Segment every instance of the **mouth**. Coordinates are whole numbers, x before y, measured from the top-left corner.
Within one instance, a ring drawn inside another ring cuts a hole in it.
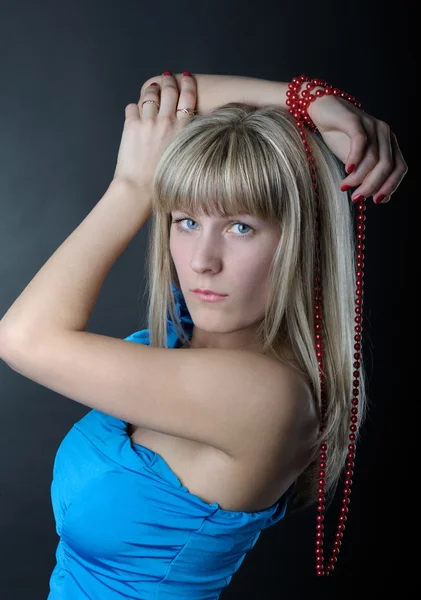
[[[208,292],[204,292],[200,291],[192,290],[198,299],[209,302],[214,302],[224,300],[228,297],[228,295],[224,295]]]

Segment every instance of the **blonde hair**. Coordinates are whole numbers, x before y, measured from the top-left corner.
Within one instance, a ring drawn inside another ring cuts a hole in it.
[[[171,211],[181,209],[192,215],[202,214],[222,216],[252,214],[281,225],[280,241],[273,258],[270,274],[271,285],[267,310],[258,332],[258,339],[264,352],[297,369],[304,375],[311,386],[319,413],[321,409],[319,372],[315,348],[314,276],[316,199],[313,191],[308,159],[296,123],[289,114],[274,106],[258,107],[240,103],[229,103],[208,114],[195,116],[171,141],[158,163],[153,182],[153,205],[151,229],[147,253],[148,326],[151,346],[168,347],[167,320],[169,312],[180,340],[188,345],[189,341],[177,316],[171,283],[180,291],[180,286],[169,248]],[[323,302],[325,384],[327,405],[325,429],[315,444],[311,462],[296,481],[290,503],[293,510],[303,508],[317,501],[320,442],[328,443],[325,492],[327,507],[333,499],[348,453],[351,401],[353,397],[355,289],[354,242],[352,212],[348,196],[338,190],[344,174],[335,157],[316,134],[307,132],[316,170],[320,203],[320,261]],[[366,412],[365,376],[361,357],[359,408],[355,444]],[[288,342],[296,359],[293,365],[283,350]]]

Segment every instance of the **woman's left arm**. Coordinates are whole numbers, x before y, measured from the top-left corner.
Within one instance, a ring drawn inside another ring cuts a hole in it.
[[[308,114],[316,126],[328,148],[346,167],[347,176],[341,181],[341,192],[353,188],[351,199],[355,201],[372,196],[375,203],[386,203],[399,186],[408,169],[395,136],[387,123],[371,116],[348,101],[333,95],[327,95],[316,99],[308,108]],[[276,106],[285,111],[290,111],[287,103],[288,82],[282,82],[242,76],[205,74],[193,74],[197,87],[197,114],[206,114],[228,102],[241,102],[261,107],[271,105]],[[161,76],[155,76],[146,81],[142,88],[142,92],[152,83],[159,83]],[[174,77],[179,87],[183,79],[182,74],[175,74]],[[313,93],[321,87],[315,86]]]

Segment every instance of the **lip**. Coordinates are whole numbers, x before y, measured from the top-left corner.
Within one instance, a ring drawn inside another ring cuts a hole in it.
[[[197,288],[193,290],[191,290],[195,293],[206,295],[222,297],[226,297],[228,295],[226,294],[220,294],[211,290],[209,290],[201,288]]]
[[[198,292],[194,292],[197,298],[206,302],[216,302],[224,300],[229,296],[227,295],[214,294],[208,293]]]

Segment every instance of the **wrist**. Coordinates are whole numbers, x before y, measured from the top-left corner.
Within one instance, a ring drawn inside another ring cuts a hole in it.
[[[317,108],[321,108],[321,99],[329,100],[324,96],[331,96],[340,101],[348,101],[361,109],[361,103],[357,101],[354,97],[346,92],[334,87],[323,80],[314,78],[310,78],[304,75],[298,77],[294,77],[288,85],[289,89],[287,93],[288,97],[287,104],[290,108],[290,112],[300,127],[306,127],[314,131],[318,129],[317,125],[313,120],[311,116],[317,113]],[[316,100],[316,110],[312,105]]]
[[[111,193],[119,194],[125,196],[125,197],[130,196],[136,199],[142,198],[146,201],[151,199],[152,195],[152,182],[142,181],[135,181],[129,178],[117,177],[112,180],[108,188]]]

